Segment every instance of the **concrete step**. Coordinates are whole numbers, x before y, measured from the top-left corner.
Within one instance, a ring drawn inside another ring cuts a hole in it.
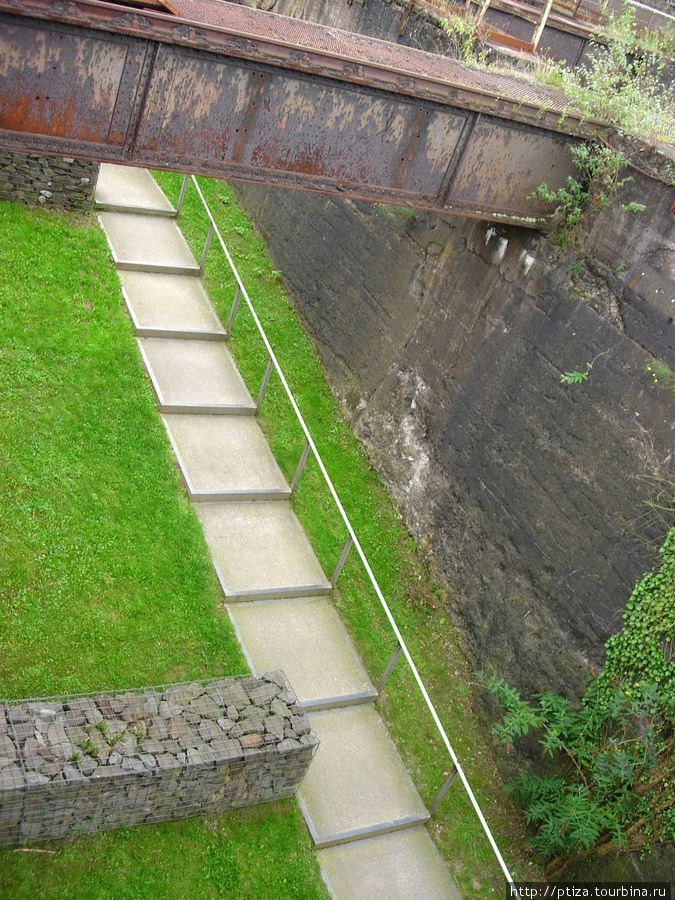
[[[309,770],[299,789],[299,797],[315,847],[321,848],[407,828],[428,821],[429,815],[406,770],[376,710],[370,705],[310,713],[310,721],[320,741],[320,746]]]
[[[131,271],[121,270],[119,274],[123,295],[137,336],[160,337],[187,337],[195,339],[207,339],[224,340],[225,330],[211,304],[200,279],[194,276]]]
[[[158,399],[160,411],[165,412],[221,413],[251,415],[255,414],[255,405],[240,375],[224,342],[185,339],[139,338],[138,342]]]
[[[101,163],[95,191],[95,202],[98,207],[111,211],[142,211],[146,214],[170,216],[175,214],[175,210],[148,170],[127,166],[121,166],[108,163]]]
[[[191,275],[200,275],[199,267],[182,233],[173,219],[141,214],[110,212],[100,212],[99,220],[106,234],[116,267],[121,270],[158,272]]]
[[[318,858],[333,895],[342,900],[462,900],[443,861],[424,827],[414,827],[408,829],[319,850]]]
[[[228,610],[250,662],[256,671],[263,672],[283,668],[301,703],[308,711],[373,701],[377,695],[367,674],[335,609],[326,597],[302,599],[261,601],[229,605]]]
[[[304,532],[288,501],[259,501],[242,503],[197,503],[195,507],[209,545],[223,590],[228,600],[243,600],[322,595],[328,593],[331,588]]]
[[[174,414],[162,416],[184,477],[190,498],[199,501],[215,501],[269,499],[289,499],[290,489],[268,446],[257,420],[253,416],[199,415]]]
[[[260,449],[261,434],[253,416],[256,407],[228,352],[222,328],[197,278],[198,265],[173,220],[171,205],[138,170],[104,164],[96,193],[97,202],[104,207],[133,213],[102,211],[100,217],[118,267],[126,300],[166,425],[205,534],[226,597],[228,610],[251,664],[258,670],[284,669],[309,714],[321,744],[298,796],[328,884],[337,900],[459,899],[445,867],[421,824],[429,817],[372,702],[376,693],[327,595],[332,589],[287,499],[243,501],[241,496],[286,496],[289,488],[268,451]]]

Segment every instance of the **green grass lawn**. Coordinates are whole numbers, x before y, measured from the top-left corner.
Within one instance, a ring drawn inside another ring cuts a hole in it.
[[[536,871],[522,850],[525,841],[516,816],[505,794],[489,751],[487,737],[472,709],[472,674],[443,606],[443,599],[381,485],[335,403],[315,353],[283,289],[280,274],[272,269],[263,246],[224,183],[200,178],[202,188],[333,481],[452,742],[509,866],[522,876],[534,877]],[[401,657],[380,705],[392,735],[424,800],[430,804],[451,764],[420,694]],[[503,887],[501,872],[463,789],[457,779],[429,827],[465,898],[487,898]],[[396,642],[353,550],[338,585],[334,601],[374,682],[378,682]],[[315,463],[308,463],[293,504],[329,577],[347,536]],[[260,420],[282,469],[290,481],[305,441],[275,374],[261,410]],[[239,305],[230,347],[253,396],[257,394],[268,359],[246,307]],[[208,291],[223,322],[227,319],[236,285],[215,238],[207,260],[205,278]],[[195,189],[190,185],[179,223],[199,259],[208,225]],[[157,177],[172,201],[177,200],[181,177],[161,172]]]
[[[123,306],[117,277],[95,217],[66,216],[0,202],[0,697],[15,698],[143,686],[247,671],[227,616],[217,607],[222,598],[198,522],[186,499]],[[24,848],[0,850],[0,898],[123,900],[217,898],[318,900],[327,896],[305,827],[294,803],[287,801],[202,820],[142,827]]]

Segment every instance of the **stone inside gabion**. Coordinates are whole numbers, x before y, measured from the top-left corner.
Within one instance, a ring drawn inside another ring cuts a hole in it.
[[[94,189],[100,163],[88,160],[77,160],[70,157],[45,157],[39,154],[7,150],[0,150],[0,199],[42,206],[84,210],[91,209]]]
[[[281,672],[263,676],[181,684],[155,689],[45,700],[25,700],[0,706],[0,841],[12,842],[18,828],[21,841],[63,835],[63,822],[57,821],[53,799],[55,786],[69,789],[63,796],[73,798],[77,790],[79,813],[64,816],[69,828],[77,818],[86,819],[84,831],[96,820],[99,828],[179,817],[209,809],[226,808],[289,795],[306,770],[317,744],[307,718]],[[90,788],[97,784],[110,793],[110,779],[118,780],[123,796],[112,803],[115,815],[99,816],[100,809],[111,806],[110,797]],[[140,781],[149,791],[139,793]],[[45,817],[52,820],[51,828],[45,826]]]

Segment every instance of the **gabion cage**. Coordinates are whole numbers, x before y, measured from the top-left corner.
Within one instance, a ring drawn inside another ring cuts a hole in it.
[[[4,702],[0,708],[0,844],[14,844],[207,814],[290,796],[308,768],[318,745],[307,718],[282,672],[273,672],[259,677],[243,676],[132,690]]]

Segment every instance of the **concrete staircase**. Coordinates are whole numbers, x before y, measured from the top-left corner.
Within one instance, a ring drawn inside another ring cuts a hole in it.
[[[377,695],[330,600],[331,587],[291,506],[289,488],[266,443],[255,417],[256,406],[235,366],[226,344],[226,334],[200,282],[199,267],[176,223],[173,208],[147,171],[103,164],[95,195],[141,352],[157,396],[162,417],[211,552],[234,627],[253,672],[283,669],[310,717],[321,744],[298,796],[330,892],[338,900],[458,900],[459,895],[423,824],[430,818],[373,704]]]

